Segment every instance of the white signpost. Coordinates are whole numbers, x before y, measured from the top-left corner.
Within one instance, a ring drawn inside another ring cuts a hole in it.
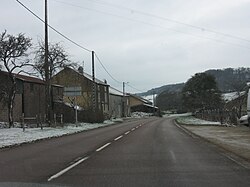
[[[74,97],[73,101],[71,101],[75,110],[75,122],[77,125],[78,121],[78,115],[77,108],[78,108],[77,104],[77,100],[76,96],[81,96],[82,94],[82,92],[81,87],[64,87],[64,95],[70,97],[71,95],[71,97],[73,96]]]

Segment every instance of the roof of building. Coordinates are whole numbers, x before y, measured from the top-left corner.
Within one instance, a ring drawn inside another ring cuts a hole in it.
[[[126,94],[122,94],[124,93],[112,87],[109,87],[109,93],[113,95],[122,96],[129,96],[125,93]]]
[[[93,80],[92,76],[85,72],[81,73],[78,71],[69,67],[65,67],[65,69],[69,69],[80,75],[81,75],[88,79],[88,80],[93,81]],[[95,82],[98,84],[103,84],[101,85],[109,86],[107,83],[96,78],[95,77]]]
[[[152,102],[146,99],[139,96],[133,94],[129,94],[129,96],[131,96],[143,102],[143,103],[151,105],[152,103]]]
[[[17,79],[18,79],[25,82],[29,82],[41,84],[45,84],[45,82],[41,79],[34,77],[21,74],[12,73],[16,78]],[[9,73],[5,71],[0,71],[0,73],[5,74],[3,75],[8,75]]]

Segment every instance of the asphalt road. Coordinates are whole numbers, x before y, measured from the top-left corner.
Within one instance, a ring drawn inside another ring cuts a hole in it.
[[[228,186],[250,186],[250,170],[235,162],[230,159],[223,154],[214,146],[201,139],[190,136],[173,124],[172,119],[156,118],[152,118],[129,122],[65,137],[40,142],[9,149],[0,150],[0,182],[17,182],[44,183],[48,185],[92,186]]]

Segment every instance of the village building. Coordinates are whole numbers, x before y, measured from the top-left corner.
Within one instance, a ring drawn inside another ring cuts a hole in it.
[[[63,102],[67,103],[71,103],[79,107],[85,111],[90,111],[101,112],[105,118],[109,118],[109,85],[105,81],[101,81],[97,79],[93,82],[92,76],[84,72],[81,66],[78,71],[68,67],[65,68],[52,77],[52,83],[62,85],[64,86],[64,91]]]
[[[41,116],[43,119],[46,112],[45,111],[45,82],[41,79],[29,76],[18,74],[14,74],[16,81],[16,91],[14,103],[13,114],[14,121],[19,122],[24,113],[24,117],[30,118],[38,116]],[[7,92],[10,87],[11,83],[8,72],[0,71],[0,92]],[[63,96],[63,87],[58,85],[52,85],[52,101],[61,100]],[[8,122],[8,110],[7,103],[1,100],[0,105],[0,121]]]
[[[111,119],[112,118],[118,118],[130,116],[129,96],[126,94],[114,88],[110,87],[109,90],[109,100],[110,106],[109,104],[110,111],[109,111]]]
[[[152,102],[148,100],[138,96],[137,95],[129,94],[129,100],[130,108],[131,112],[138,112],[153,113],[158,112],[159,108],[155,106],[154,107]]]

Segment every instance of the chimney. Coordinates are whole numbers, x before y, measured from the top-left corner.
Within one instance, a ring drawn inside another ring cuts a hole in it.
[[[78,72],[81,74],[83,74],[83,67],[81,65],[78,69]]]

